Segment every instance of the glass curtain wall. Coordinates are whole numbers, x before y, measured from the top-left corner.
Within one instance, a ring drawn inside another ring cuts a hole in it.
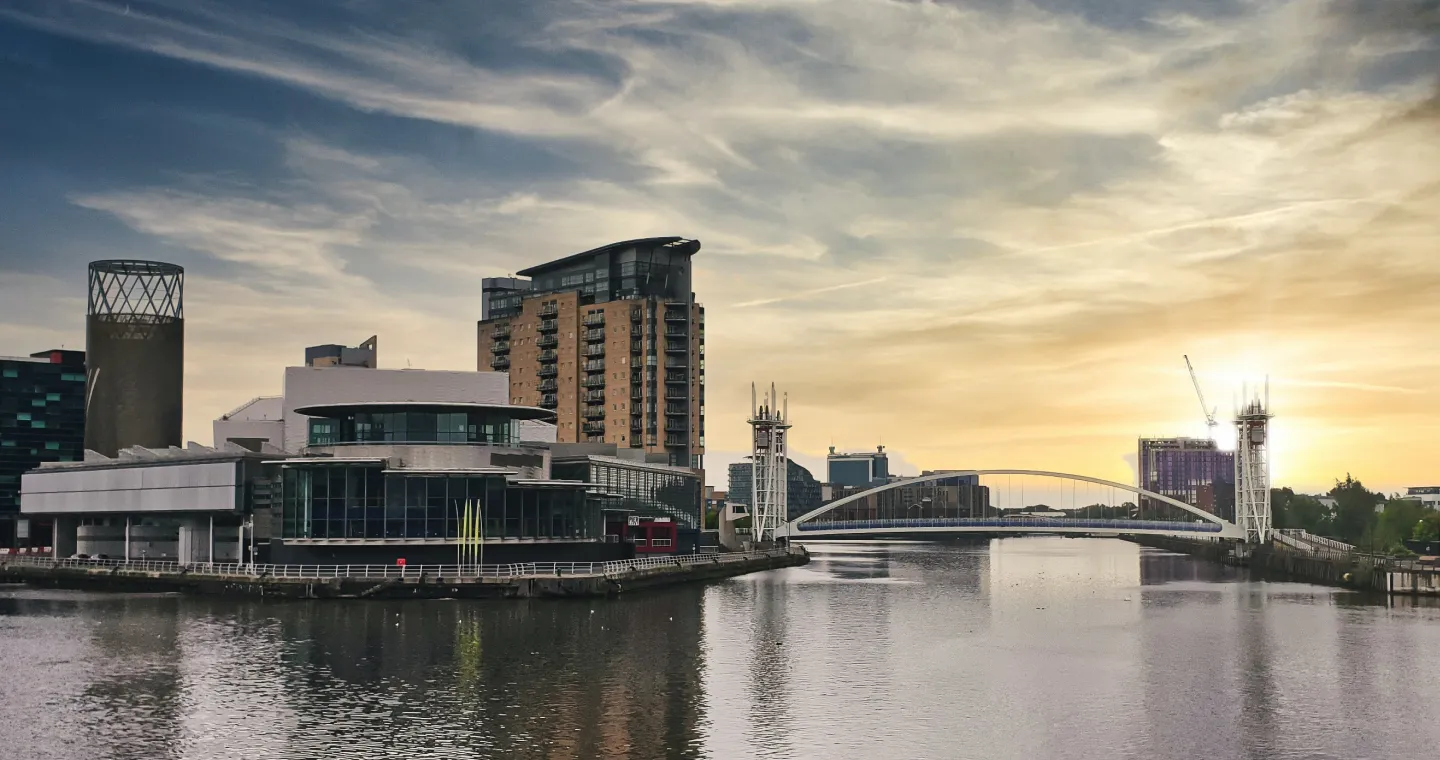
[[[334,418],[312,418],[309,423],[309,445],[319,446],[360,443],[474,443],[511,446],[519,441],[519,422],[500,412],[485,411],[453,412],[399,411],[358,411]]]
[[[700,523],[702,490],[698,476],[591,461],[556,463],[552,467],[557,479],[581,480],[595,485],[599,490],[624,496],[623,507],[640,516],[671,517],[681,528],[696,529]]]
[[[411,475],[382,472],[382,468],[351,465],[321,465],[285,468],[282,478],[282,537],[289,538],[341,539],[454,539],[459,535],[465,503],[473,501],[484,521],[484,536],[495,539],[582,540],[600,538],[604,534],[598,508],[593,502],[588,505],[583,488],[538,488],[510,487],[501,475]]]

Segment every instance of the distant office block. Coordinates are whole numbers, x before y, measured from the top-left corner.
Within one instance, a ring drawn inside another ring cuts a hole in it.
[[[33,354],[29,357],[0,357],[0,547],[49,545],[49,524],[19,522],[21,475],[43,463],[79,461],[83,459],[85,376],[85,354],[78,351],[52,350]]]
[[[889,480],[888,457],[883,446],[878,446],[876,451],[852,453],[838,452],[831,446],[827,458],[827,482],[833,486],[851,487],[885,483]]]
[[[89,383],[85,427],[85,448],[112,457],[125,447],[165,448],[182,444],[184,345],[183,297],[183,269],[176,265],[150,261],[109,260],[90,263],[86,347]]]
[[[1206,511],[1230,519],[1234,511],[1235,456],[1233,452],[1220,451],[1214,440],[1189,438],[1142,438],[1138,445],[1138,486],[1143,489],[1179,500]]]

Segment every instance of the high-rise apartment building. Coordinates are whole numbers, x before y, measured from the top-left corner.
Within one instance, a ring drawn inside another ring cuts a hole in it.
[[[482,316],[478,331],[478,369],[509,372],[511,403],[555,410],[559,443],[599,442],[640,449],[673,466],[701,468],[704,449],[704,312],[691,289],[691,257],[700,249],[700,242],[673,236],[619,242],[522,270],[516,278],[486,278],[482,284]]]
[[[0,547],[48,545],[48,527],[19,522],[21,475],[45,462],[83,461],[86,382],[85,353],[78,351],[52,350],[33,354],[29,357],[0,357]]]
[[[1214,440],[1190,438],[1141,438],[1138,443],[1138,487],[1179,500],[1230,520],[1234,513],[1235,456],[1233,452],[1220,451]]]

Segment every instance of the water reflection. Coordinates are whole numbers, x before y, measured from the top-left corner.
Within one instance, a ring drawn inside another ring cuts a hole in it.
[[[286,758],[351,757],[458,758],[807,758],[1352,757],[1422,756],[1439,743],[1440,665],[1440,608],[1401,600],[1387,608],[1324,587],[1250,582],[1232,571],[1120,542],[1030,538],[979,543],[816,544],[812,565],[607,602],[254,603],[172,597],[115,596],[0,588],[0,667],[8,678],[0,713],[0,747],[26,747],[25,758]]]

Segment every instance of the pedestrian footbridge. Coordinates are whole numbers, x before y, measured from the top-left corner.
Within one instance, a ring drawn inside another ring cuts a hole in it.
[[[937,472],[880,485],[833,501],[780,525],[775,537],[793,540],[953,534],[1062,534],[1092,536],[1151,535],[1244,539],[1245,534],[1236,524],[1181,500],[1129,485],[1091,477],[1049,471],[996,469]],[[1213,505],[1217,498],[1212,489],[1207,495]]]

